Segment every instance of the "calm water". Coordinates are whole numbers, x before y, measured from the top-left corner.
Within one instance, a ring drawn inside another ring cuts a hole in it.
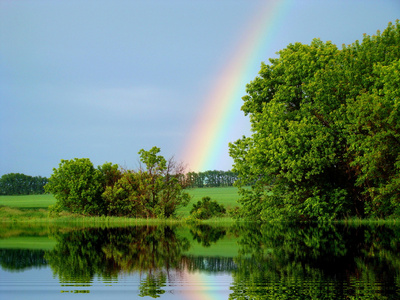
[[[145,298],[178,299],[400,299],[400,226],[379,226],[355,227],[310,225],[292,226],[266,224],[253,226],[212,227],[204,225],[174,226],[142,226],[118,228],[20,227],[10,225],[0,227],[0,299],[141,299]]]

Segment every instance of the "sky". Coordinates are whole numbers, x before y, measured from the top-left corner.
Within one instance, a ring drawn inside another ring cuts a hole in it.
[[[230,170],[233,162],[228,153],[228,143],[250,134],[250,123],[240,110],[247,83],[256,77],[262,62],[277,56],[276,52],[295,42],[309,44],[313,38],[329,41],[341,47],[362,39],[364,33],[372,35],[400,17],[400,0],[337,0],[333,1],[311,0],[189,0],[108,0],[47,0],[0,0],[0,176],[9,173],[22,173],[34,176],[50,176],[62,159],[89,158],[95,166],[110,162],[132,170],[138,166],[138,151],[158,146],[163,156],[186,164],[191,171]]]

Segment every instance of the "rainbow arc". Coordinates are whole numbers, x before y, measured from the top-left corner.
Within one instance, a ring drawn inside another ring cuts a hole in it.
[[[199,171],[212,170],[221,155],[227,155],[228,146],[225,138],[235,123],[242,104],[241,98],[245,95],[245,85],[256,76],[255,70],[259,69],[261,62],[268,58],[262,56],[271,46],[274,40],[280,24],[283,19],[293,0],[276,0],[274,1],[267,1],[250,21],[244,34],[239,40],[236,48],[226,66],[220,74],[214,86],[206,96],[203,102],[204,106],[200,111],[189,136],[183,148],[182,159],[192,171]]]

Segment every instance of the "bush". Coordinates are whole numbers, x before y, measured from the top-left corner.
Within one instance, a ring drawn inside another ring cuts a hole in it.
[[[56,215],[62,210],[85,215],[97,215],[122,216],[148,218],[166,218],[173,217],[178,207],[187,205],[190,200],[190,195],[183,190],[185,186],[183,165],[175,163],[173,159],[167,160],[162,156],[158,155],[161,149],[154,147],[148,151],[140,150],[140,162],[146,166],[136,171],[127,170],[122,172],[117,165],[106,163],[96,169],[88,158],[69,160],[62,160],[58,169],[54,168],[48,183],[45,187],[47,192],[52,193],[57,200],[57,205],[51,209],[51,214]]]
[[[105,188],[105,175],[100,167],[96,169],[88,158],[76,158],[72,160],[61,160],[61,162],[58,169],[54,168],[48,183],[45,187],[46,191],[53,194],[57,201],[57,210],[63,209],[70,212],[88,215],[103,215],[105,212],[105,203],[102,197],[102,194]]]
[[[157,155],[160,151],[158,147],[154,147],[148,151],[144,151],[143,149],[139,152],[141,161],[146,167],[136,172],[132,171],[126,171],[118,181],[112,186],[107,186],[103,194],[107,207],[107,212],[109,215],[124,216],[129,216],[145,218],[168,218],[174,216],[178,207],[187,205],[190,200],[190,195],[184,191],[184,185],[181,179],[183,172],[183,166],[176,163],[171,159],[167,161],[163,156]]]
[[[226,210],[222,204],[218,204],[215,200],[211,200],[211,198],[207,196],[208,197],[203,197],[201,201],[199,201],[195,204],[193,204],[193,207],[190,212],[191,216],[197,219],[206,220],[204,219],[209,219],[213,217],[219,217],[225,214]]]

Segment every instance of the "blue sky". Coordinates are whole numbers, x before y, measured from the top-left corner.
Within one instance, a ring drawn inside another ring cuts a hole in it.
[[[33,175],[50,176],[53,167],[57,167],[61,159],[71,159],[75,157],[89,157],[96,166],[110,161],[131,169],[137,166],[139,150],[159,146],[164,157],[177,156],[187,140],[194,120],[218,75],[237,46],[245,29],[265,1],[251,0],[210,0],[164,1],[146,0],[82,1],[0,0],[0,175],[13,172]],[[277,24],[272,43],[260,55],[259,61],[266,61],[289,43],[300,42],[309,44],[314,37],[332,41],[339,46],[361,40],[363,32],[371,35],[386,28],[388,23],[400,18],[400,0],[311,1],[299,0],[290,3]],[[227,143],[249,133],[249,121],[244,117],[239,117],[232,130],[227,136]],[[232,162],[226,150],[213,169],[229,170]],[[257,75],[258,69],[256,65],[248,82]]]

